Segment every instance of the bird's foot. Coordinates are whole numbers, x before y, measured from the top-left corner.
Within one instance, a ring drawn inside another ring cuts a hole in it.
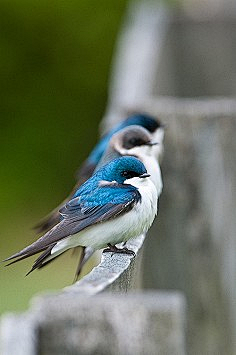
[[[126,254],[130,255],[135,256],[135,252],[131,250],[126,247],[122,248],[118,248],[114,245],[108,244],[108,248],[104,249],[102,253],[111,252],[115,254],[115,253]]]

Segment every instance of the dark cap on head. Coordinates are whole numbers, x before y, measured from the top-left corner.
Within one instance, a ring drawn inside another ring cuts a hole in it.
[[[150,133],[144,128],[140,126],[134,125],[125,128],[118,132],[113,136],[111,141],[114,145],[118,145],[123,148],[126,149],[131,149],[138,146],[147,145],[151,145],[152,143],[152,137]]]
[[[130,125],[138,125],[143,127],[152,133],[157,129],[161,127],[163,127],[162,123],[157,119],[147,114],[143,113],[139,113],[129,116],[124,122],[125,126]]]

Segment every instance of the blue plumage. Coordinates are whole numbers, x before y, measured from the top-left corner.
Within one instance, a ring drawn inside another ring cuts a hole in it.
[[[148,130],[148,131],[152,133],[161,126],[161,123],[150,116],[146,114],[136,114],[129,117],[128,118],[117,125],[112,129],[105,135],[104,135],[94,148],[90,154],[87,159],[87,163],[97,165],[107,147],[111,137],[115,133],[126,127],[133,125],[136,125],[141,126]]]
[[[106,185],[99,188],[99,184],[93,189],[88,191],[86,194],[84,190],[82,195],[80,195],[79,198],[76,198],[68,202],[66,206],[72,206],[74,205],[73,201],[76,199],[75,203],[82,204],[89,207],[98,206],[105,205],[103,204],[110,203],[115,204],[124,203],[134,196],[134,192],[138,189],[130,185],[126,184],[125,186],[114,183],[112,186]],[[63,210],[62,208],[60,212]]]
[[[162,188],[161,175],[159,165],[151,154],[150,147],[159,143],[159,149],[155,150],[155,157],[161,155],[163,148],[162,144],[163,138],[163,125],[146,114],[136,114],[123,121],[105,135],[96,146],[80,169],[76,186],[68,198],[43,221],[36,227],[38,231],[49,231],[39,239],[19,252],[6,259],[13,263],[43,251],[34,264],[30,272],[46,265],[62,253],[71,248],[82,246],[81,258],[76,273],[77,278],[82,267],[95,250],[109,247],[108,251],[128,253],[134,255],[134,253],[126,248],[118,249],[115,245],[146,232],[152,223],[157,211],[157,200]],[[142,178],[148,177],[145,165],[152,174],[152,180]],[[131,156],[137,156],[140,160]],[[138,177],[143,179],[132,179]],[[132,180],[132,185],[128,180]]]
[[[104,153],[107,149],[112,136],[117,132],[127,127],[134,126],[139,126],[145,128],[151,134],[159,130],[158,129],[163,127],[161,123],[150,116],[146,114],[136,114],[129,117],[117,125],[106,134],[101,139],[92,151],[89,156],[82,165],[78,171],[77,176],[77,182],[75,187],[72,192],[69,196],[67,200],[71,199],[78,187],[89,178],[90,178],[99,164],[101,164],[101,159]],[[67,201],[65,200],[61,205],[56,208],[44,219],[40,222],[35,227],[38,232],[45,232],[58,223],[61,219],[59,212],[58,212],[61,207]],[[123,155],[113,149],[112,158],[113,159],[122,155]]]
[[[114,159],[100,168],[92,177],[79,187],[77,191],[75,192],[74,197],[76,197],[81,194],[81,191],[86,191],[86,189],[95,188],[98,181],[105,180],[110,182],[115,181],[121,185],[127,178],[131,178],[129,175],[136,172],[138,174],[134,176],[136,176],[147,173],[146,169],[143,163],[139,160],[135,158],[131,157],[124,157],[120,158]]]
[[[72,200],[67,203],[60,211],[63,216],[63,211],[70,209],[75,209],[77,205],[81,205],[88,207],[101,206],[108,203],[117,204],[125,203],[134,198],[137,200],[140,198],[137,193],[138,189],[131,185],[127,184],[123,185],[124,181],[135,176],[139,176],[147,173],[146,169],[142,162],[135,158],[131,157],[124,157],[115,159],[101,168],[88,180],[78,189],[74,195]],[[111,185],[107,183],[111,181]]]
[[[56,226],[35,242],[18,253],[14,254],[6,260],[18,258],[16,261],[20,260],[44,250],[46,251],[38,258],[33,266],[32,270],[44,266],[47,262],[68,249],[77,245],[90,246],[95,249],[104,247],[112,242],[115,244],[123,240],[125,235],[129,239],[147,230],[151,224],[156,213],[157,194],[156,189],[151,180],[144,181],[149,176],[143,163],[134,157],[122,157],[112,161],[105,165],[100,169],[78,189],[73,197],[60,211],[62,219]],[[142,187],[143,191],[147,196],[142,203],[142,197],[138,187],[128,183],[137,180],[132,178],[137,179]],[[103,230],[98,226],[108,222],[115,223],[116,228],[112,228],[112,224],[106,224],[108,227]],[[121,220],[116,224],[115,220],[132,212],[130,218]],[[133,210],[135,206],[140,206],[134,213]],[[89,232],[86,231],[89,226]]]

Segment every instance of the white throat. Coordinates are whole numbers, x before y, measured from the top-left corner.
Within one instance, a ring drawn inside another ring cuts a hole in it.
[[[148,187],[154,185],[150,178],[151,177],[144,178],[134,177],[129,179],[128,179],[124,181],[124,184],[128,184],[133,186],[139,189],[144,187]]]

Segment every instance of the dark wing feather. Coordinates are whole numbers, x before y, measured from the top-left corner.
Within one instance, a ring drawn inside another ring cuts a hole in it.
[[[38,233],[45,233],[58,223],[60,222],[60,215],[59,210],[62,206],[63,205],[59,205],[45,217],[38,222],[33,228]],[[68,201],[64,201],[64,203],[66,202]]]
[[[141,196],[137,189],[136,191],[132,191],[132,196],[127,202],[114,204],[110,203],[105,205],[92,207],[87,207],[81,204],[76,203],[79,198],[76,198],[72,200],[61,209],[61,213],[64,219],[43,236],[33,243],[19,252],[4,260],[6,261],[18,258],[17,261],[33,255],[55,245],[60,240],[77,233],[88,227],[98,223],[103,222],[116,217],[131,210],[136,203],[141,200]]]
[[[61,254],[54,257],[54,258],[47,260],[47,258],[51,255],[51,251],[55,244],[54,244],[50,246],[35,260],[35,261],[32,267],[29,272],[27,272],[26,276],[27,276],[33,271],[36,269],[40,269],[47,265],[61,255]]]

